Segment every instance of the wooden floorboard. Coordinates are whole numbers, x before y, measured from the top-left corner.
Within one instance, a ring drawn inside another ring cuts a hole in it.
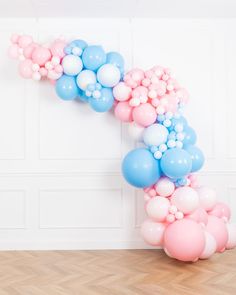
[[[183,263],[169,258],[160,250],[112,250],[106,251],[18,251],[0,252],[0,295],[163,295],[183,295],[187,294],[192,295],[220,295],[229,294],[236,295],[236,250],[228,251],[222,254],[216,254],[209,260],[199,261],[195,263]]]

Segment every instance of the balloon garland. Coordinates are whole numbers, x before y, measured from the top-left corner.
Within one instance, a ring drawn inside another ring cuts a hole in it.
[[[150,245],[162,247],[168,256],[183,261],[195,261],[208,258],[215,252],[222,252],[226,249],[233,249],[236,245],[236,225],[229,223],[231,213],[229,207],[225,204],[217,202],[216,194],[213,189],[198,184],[195,172],[203,167],[204,157],[202,152],[196,145],[197,137],[195,132],[182,114],[182,110],[188,99],[188,92],[181,87],[168,68],[156,66],[149,70],[134,69],[124,74],[124,61],[122,56],[116,52],[106,53],[101,46],[89,45],[84,40],[75,40],[69,43],[59,39],[55,40],[50,46],[41,45],[33,41],[31,36],[14,34],[11,39],[12,44],[9,49],[10,58],[19,59],[19,73],[23,78],[37,80],[49,80],[54,84],[57,95],[64,100],[71,100],[78,99],[89,104],[92,109],[97,112],[108,112],[113,106],[115,116],[123,122],[129,123],[130,134],[134,140],[143,143],[143,147],[132,150],[125,157],[122,164],[122,170],[124,177],[129,184],[144,190],[145,208],[148,218],[141,226],[141,232],[144,239]]]

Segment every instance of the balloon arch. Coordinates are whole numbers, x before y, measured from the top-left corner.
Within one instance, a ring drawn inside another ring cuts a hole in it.
[[[217,201],[215,190],[208,187],[200,186],[194,173],[202,167],[204,162],[204,155],[196,145],[196,134],[182,114],[182,110],[188,99],[188,92],[181,87],[168,68],[156,66],[146,71],[136,68],[124,74],[124,59],[118,52],[105,52],[101,46],[89,45],[83,40],[75,40],[69,43],[59,39],[52,42],[50,46],[44,46],[34,42],[31,36],[14,34],[11,38],[11,45],[9,49],[9,54],[11,58],[19,59],[19,73],[23,78],[37,80],[48,80],[52,82],[59,97],[64,100],[71,100],[78,99],[87,104],[96,112],[106,112],[114,107],[114,114],[120,120],[129,124],[130,135],[135,140],[143,143],[143,147],[134,149],[127,154],[123,160],[122,167],[123,176],[129,184],[144,190],[145,208],[148,218],[141,226],[141,232],[144,239],[148,244],[158,247],[162,247],[168,256],[183,261],[195,261],[208,258],[216,252],[222,252],[226,249],[233,249],[236,245],[236,225],[229,223],[230,215],[230,210],[228,206]]]

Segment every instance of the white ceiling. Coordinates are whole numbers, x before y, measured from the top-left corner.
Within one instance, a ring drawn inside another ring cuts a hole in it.
[[[161,17],[194,18],[227,18],[236,17],[236,0],[0,0],[0,18],[7,17],[89,17]]]

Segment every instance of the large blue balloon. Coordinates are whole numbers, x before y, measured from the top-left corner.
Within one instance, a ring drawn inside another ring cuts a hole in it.
[[[181,124],[183,127],[183,129],[184,127],[185,129],[188,124],[186,118],[182,116],[178,117],[180,118],[173,118],[171,119],[172,123],[171,127],[169,129],[170,131],[174,130],[174,129],[177,124]]]
[[[80,89],[78,89],[78,97],[77,97],[80,101],[84,102],[88,102],[89,98],[90,97],[86,96],[85,92]]]
[[[72,76],[62,75],[57,81],[55,86],[56,92],[59,97],[64,100],[71,100],[75,99],[78,95],[78,88],[77,86],[75,77]]]
[[[82,55],[82,60],[85,68],[91,70],[95,71],[102,65],[106,62],[106,54],[102,47],[100,46],[92,45],[94,46],[90,46],[86,47]]]
[[[203,154],[201,150],[197,147],[192,145],[188,145],[188,146],[184,148],[190,155],[192,160],[192,167],[191,172],[195,172],[201,169],[204,163],[205,159]]]
[[[192,162],[190,154],[184,150],[179,148],[173,148],[168,150],[167,150],[163,155],[161,159],[161,168],[164,174],[169,177],[172,178],[176,179],[181,178],[185,176],[190,173],[192,166]]]
[[[111,52],[107,53],[106,59],[106,63],[112,64],[118,67],[121,73],[121,75],[124,71],[124,60],[120,53],[116,52]]]
[[[151,152],[147,149],[143,148],[138,148],[129,152],[125,157],[122,164],[122,169],[123,175],[127,182],[132,185],[136,187],[141,188],[147,187],[154,184],[160,178],[161,174],[160,170],[159,163],[153,156]]]
[[[101,96],[100,98],[96,98],[90,97],[89,99],[89,103],[93,110],[94,110],[97,112],[106,112],[112,108],[114,101],[113,93],[111,88],[103,88],[99,91],[101,91]]]
[[[184,146],[190,145],[194,145],[195,144],[197,140],[197,136],[193,128],[192,128],[188,126],[187,125],[184,129],[184,132],[185,136],[183,142]]]

